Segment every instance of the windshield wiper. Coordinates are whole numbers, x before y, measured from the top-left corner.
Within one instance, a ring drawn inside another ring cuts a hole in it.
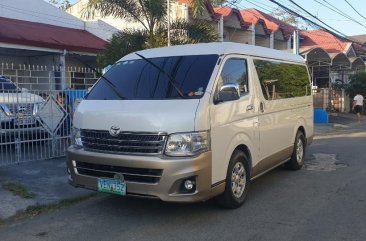
[[[108,79],[102,75],[101,74],[101,79],[102,77],[111,88],[118,96],[120,99],[124,100],[127,98],[123,96],[122,96],[116,86]]]
[[[89,68],[91,68],[96,74],[100,75],[100,78],[103,78],[111,89],[116,93],[119,98],[123,100],[128,99],[122,95],[121,94],[118,89],[113,83],[96,69],[80,59],[76,57],[73,57],[83,64]],[[86,99],[90,92],[88,93],[87,93],[85,97]]]
[[[175,85],[175,81],[173,77],[162,69],[162,68],[157,65],[150,60],[140,54],[136,53],[135,54],[150,64],[157,69],[162,73],[165,74],[168,78],[169,83],[171,84],[180,96],[180,97],[185,98],[183,94],[179,88]]]

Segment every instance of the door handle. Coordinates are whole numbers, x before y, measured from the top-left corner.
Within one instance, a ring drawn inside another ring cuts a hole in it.
[[[263,113],[264,111],[264,103],[262,102],[260,102],[260,109],[259,107],[260,111],[261,112]]]
[[[247,106],[246,111],[250,111],[254,109],[254,105],[252,104],[251,104]]]

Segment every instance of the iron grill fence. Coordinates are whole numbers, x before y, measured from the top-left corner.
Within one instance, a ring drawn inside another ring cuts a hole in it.
[[[62,77],[58,68],[54,67],[50,69],[45,66],[17,65],[1,63],[0,66],[0,165],[6,165],[35,160],[55,158],[65,156],[65,151],[70,143],[72,123],[72,117],[76,107],[87,93],[87,89],[95,83],[98,77],[91,69],[76,67],[70,67],[66,68],[66,76]],[[67,88],[62,90],[66,83]]]

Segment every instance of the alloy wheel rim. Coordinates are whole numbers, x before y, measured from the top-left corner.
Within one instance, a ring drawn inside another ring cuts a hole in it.
[[[296,153],[297,162],[300,164],[302,163],[303,159],[304,152],[304,148],[303,143],[301,139],[299,139],[297,144]]]
[[[239,198],[243,195],[246,185],[246,173],[244,165],[240,162],[237,162],[234,167],[232,171],[231,180],[231,186],[233,195],[237,198]]]

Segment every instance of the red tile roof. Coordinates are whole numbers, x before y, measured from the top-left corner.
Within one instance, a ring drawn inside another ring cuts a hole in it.
[[[258,24],[259,21],[264,21],[266,28],[271,31],[274,32],[279,30],[283,32],[284,36],[287,37],[291,35],[296,28],[296,27],[282,21],[270,15],[253,8],[249,8],[251,9],[244,9],[240,10],[241,15],[245,22],[248,22],[252,24]]]
[[[342,40],[331,34],[330,33],[323,30],[312,30],[308,31],[301,31],[300,35],[303,39],[301,42],[301,48],[305,48],[320,47],[324,49],[329,53],[333,53],[346,52],[351,42],[343,40]]]
[[[214,11],[218,14],[222,15],[225,18],[229,17],[233,14],[235,14],[237,16],[238,20],[242,26],[246,28],[250,26],[251,25],[250,23],[246,23],[243,19],[239,10],[231,8],[231,7],[226,6],[224,7],[214,8]]]
[[[84,30],[75,29],[45,24],[0,17],[0,42],[14,44],[48,48],[82,52],[97,53],[104,49],[105,43],[107,42]]]

